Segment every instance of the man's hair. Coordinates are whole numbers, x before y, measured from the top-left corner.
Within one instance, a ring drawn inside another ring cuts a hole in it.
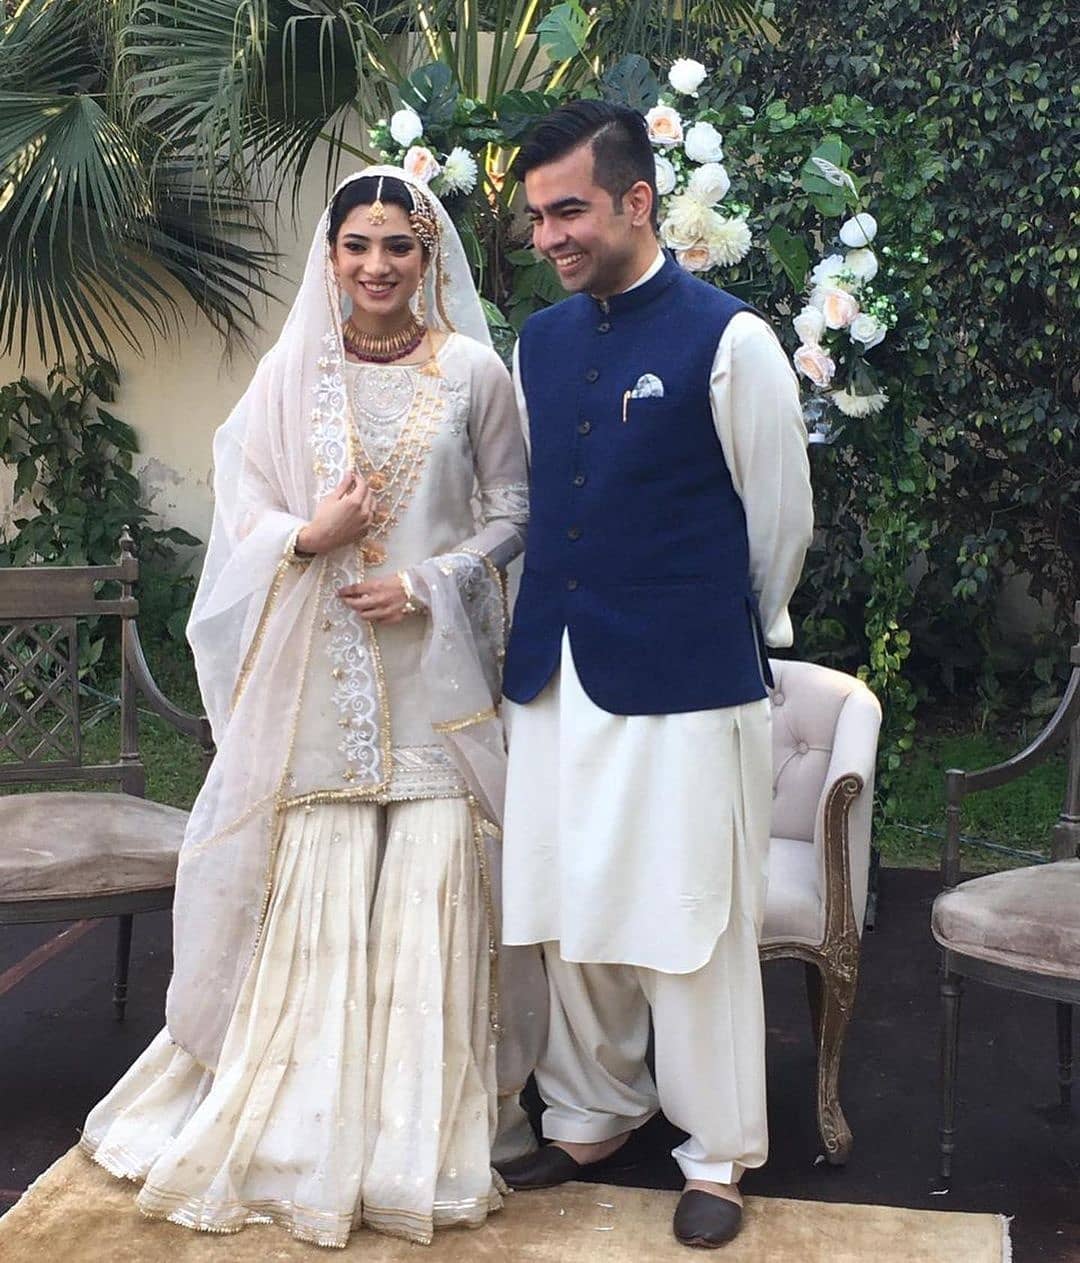
[[[625,193],[638,181],[646,182],[653,193],[652,221],[655,230],[658,222],[655,159],[643,116],[627,106],[595,100],[579,100],[558,107],[528,133],[512,168],[513,175],[522,182],[531,170],[557,160],[581,146],[590,143],[594,161],[594,182],[609,193],[617,210]]]

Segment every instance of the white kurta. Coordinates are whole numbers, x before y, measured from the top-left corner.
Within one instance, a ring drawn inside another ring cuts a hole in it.
[[[690,973],[707,963],[731,913],[735,849],[751,845],[744,872],[743,908],[759,925],[762,914],[771,792],[768,702],[762,701],[716,710],[671,715],[619,716],[602,711],[586,694],[573,667],[572,638],[565,634],[560,668],[540,696],[526,705],[504,704],[510,744],[504,843],[504,941],[511,944],[557,942],[564,961],[631,964],[669,973]],[[715,430],[746,516],[752,588],[758,598],[767,644],[789,646],[793,636],[788,607],[812,532],[812,507],[805,433],[796,379],[784,351],[764,320],[741,312],[730,321],[718,344],[712,372],[710,398]],[[515,362],[515,382],[528,442],[526,402]],[[664,262],[661,255],[638,283],[647,281]]]

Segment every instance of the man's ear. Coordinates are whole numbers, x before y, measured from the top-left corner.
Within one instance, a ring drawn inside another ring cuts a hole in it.
[[[630,216],[633,226],[637,227],[651,225],[653,208],[653,191],[647,181],[639,180],[624,194],[624,204],[626,211]]]

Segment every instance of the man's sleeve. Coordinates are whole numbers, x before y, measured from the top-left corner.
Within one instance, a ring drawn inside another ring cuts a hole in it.
[[[526,452],[527,461],[531,459],[531,450],[528,412],[521,377],[519,355],[520,341],[515,344],[513,353],[512,374],[514,386],[521,423]]]
[[[797,380],[782,346],[766,322],[751,313],[741,312],[731,319],[719,342],[711,376],[710,396],[714,423],[735,488],[742,501],[746,517],[752,588],[758,599],[766,641],[772,647],[789,647],[794,637],[787,605],[800,577],[813,529],[813,508],[806,435]]]

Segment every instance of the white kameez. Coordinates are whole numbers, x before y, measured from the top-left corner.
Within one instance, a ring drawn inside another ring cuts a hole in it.
[[[464,799],[391,804],[333,804],[290,810],[275,864],[273,894],[265,929],[228,1029],[216,1074],[207,1071],[163,1031],[88,1118],[81,1145],[112,1174],[144,1182],[136,1201],[143,1213],[207,1231],[233,1232],[252,1222],[278,1221],[300,1239],[340,1247],[360,1223],[426,1243],[435,1225],[479,1223],[502,1203],[488,1166],[495,1086],[495,1048],[490,1025],[486,910],[475,858],[472,819]]]
[[[768,702],[670,715],[616,716],[599,709],[586,694],[572,666],[572,641],[565,633],[560,668],[540,696],[524,706],[504,701],[504,719],[511,736],[507,785],[503,888],[504,942],[515,944],[558,941],[564,960],[632,964],[672,973],[688,973],[707,962],[729,918],[733,848],[738,838],[753,839],[759,858],[739,896],[756,924],[762,917],[771,798]],[[813,523],[805,431],[794,374],[776,337],[760,318],[741,312],[730,321],[718,345],[710,384],[714,425],[747,520],[751,577],[768,645],[788,646],[793,636],[787,604],[799,576]],[[517,375],[519,409],[528,422],[524,396]]]

